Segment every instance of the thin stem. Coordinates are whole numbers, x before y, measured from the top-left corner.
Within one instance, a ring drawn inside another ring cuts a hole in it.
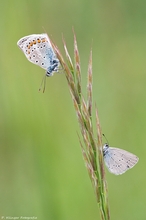
[[[91,181],[93,186],[97,202],[99,207],[101,219],[104,220],[110,220],[110,217],[108,201],[108,193],[103,161],[102,142],[102,135],[98,112],[96,107],[96,124],[97,136],[94,135],[93,123],[92,122],[93,118],[92,111],[92,86],[93,82],[92,75],[92,51],[91,49],[89,60],[87,80],[87,102],[82,95],[81,76],[80,60],[76,37],[73,31],[74,37],[74,53],[75,67],[73,67],[72,61],[68,52],[65,42],[63,38],[64,47],[67,61],[67,65],[65,62],[57,47],[53,45],[55,51],[60,62],[63,67],[70,91],[78,121],[83,141],[83,143],[78,135],[81,148],[85,164]]]

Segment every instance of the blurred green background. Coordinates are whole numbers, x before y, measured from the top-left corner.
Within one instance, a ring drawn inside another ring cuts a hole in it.
[[[131,170],[121,176],[115,176],[107,172],[107,179],[109,191],[109,199],[111,216],[111,220],[134,220],[146,218],[146,177],[144,169],[146,165],[145,159],[146,149],[146,53],[146,2],[141,0],[136,2],[131,0],[105,1],[80,1],[76,0],[72,1],[28,0],[19,1],[15,0],[1,1],[0,28],[1,46],[0,59],[0,167],[0,217],[5,216],[35,216],[39,220],[77,220],[100,219],[99,211],[88,175],[84,165],[76,131],[79,131],[75,113],[64,74],[56,74],[47,80],[46,90],[44,94],[38,91],[44,72],[41,68],[28,62],[24,55],[16,45],[17,41],[22,37],[30,34],[45,33],[44,29],[58,46],[63,55],[62,32],[64,36],[70,53],[73,59],[73,39],[72,26],[75,30],[80,53],[82,74],[82,83],[85,94],[88,62],[91,45],[93,49],[93,97],[98,107],[102,131],[106,134],[111,146],[122,148],[134,153],[140,157],[139,163]]]

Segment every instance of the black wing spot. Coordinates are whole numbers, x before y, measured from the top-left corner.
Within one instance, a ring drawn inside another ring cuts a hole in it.
[[[38,60],[36,60],[36,63],[38,63]]]
[[[45,63],[42,63],[42,67],[44,64]]]

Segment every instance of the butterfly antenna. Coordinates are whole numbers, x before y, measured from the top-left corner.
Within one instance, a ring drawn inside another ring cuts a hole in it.
[[[43,94],[45,92],[46,82],[46,73],[44,79],[44,83]]]
[[[41,91],[42,87],[43,83],[44,85],[43,92],[44,94],[46,82],[46,73],[43,78],[40,86],[39,91]]]
[[[106,140],[108,145],[109,145],[109,142],[105,135],[106,134],[102,134],[105,139]]]
[[[46,34],[47,32],[44,26],[42,26],[42,27],[45,32]]]

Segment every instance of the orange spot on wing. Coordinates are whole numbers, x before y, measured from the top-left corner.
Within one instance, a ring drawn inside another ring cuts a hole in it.
[[[40,43],[42,41],[39,39],[37,39],[38,43]]]
[[[42,43],[47,41],[46,40],[44,37],[42,40]]]
[[[33,44],[33,42],[30,42],[30,48]]]

